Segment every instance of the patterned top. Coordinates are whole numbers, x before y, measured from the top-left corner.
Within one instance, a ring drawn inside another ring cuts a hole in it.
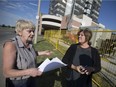
[[[32,46],[32,43],[29,44],[29,48],[26,48],[21,40],[20,36],[17,36],[11,39],[13,43],[14,43],[16,47],[16,52],[17,50],[16,55],[16,61],[14,67],[16,69],[22,70],[25,69],[32,68],[36,67],[36,61],[35,57],[36,59],[36,55],[35,51]],[[29,78],[31,76],[23,76],[22,77],[12,78],[9,79],[13,80],[17,80]]]

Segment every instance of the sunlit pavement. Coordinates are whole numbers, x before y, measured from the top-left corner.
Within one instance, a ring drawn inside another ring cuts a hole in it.
[[[111,87],[115,87],[113,86],[116,85],[116,75],[115,77],[116,73],[116,53],[112,56],[113,55],[109,56],[107,54],[107,57],[104,57],[106,58],[101,60],[102,69],[100,73],[100,76],[106,79],[107,81],[111,86]]]

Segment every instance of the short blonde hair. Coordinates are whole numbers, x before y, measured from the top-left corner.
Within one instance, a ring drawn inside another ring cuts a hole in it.
[[[23,30],[26,29],[35,29],[35,25],[30,21],[29,20],[25,20],[21,19],[22,20],[18,20],[16,23],[16,25],[15,30],[17,34]]]

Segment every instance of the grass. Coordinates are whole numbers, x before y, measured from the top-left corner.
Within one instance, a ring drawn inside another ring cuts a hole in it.
[[[44,73],[43,74],[41,77],[37,77],[37,83],[36,81],[37,87],[66,87],[60,83],[62,83],[62,81],[64,81],[61,75],[60,74],[60,69],[55,69],[57,70],[54,70]],[[57,57],[61,59],[62,59],[63,55],[57,50],[49,43],[47,42],[49,41],[44,40],[42,36],[40,36],[39,35],[37,44],[34,45],[35,49],[41,51],[46,50],[50,50],[54,53],[50,56],[39,56],[37,57],[37,61],[38,65],[47,58],[51,59],[55,57]]]
[[[39,35],[37,44],[34,45],[35,49],[41,51],[45,50],[49,50],[53,52],[51,56],[38,56],[37,59],[37,63],[41,62],[45,60],[47,58],[51,59],[52,58],[57,57],[61,59],[62,59],[63,55],[57,50],[51,45],[53,44],[51,44],[47,41],[45,39],[44,40],[42,36],[40,36]]]

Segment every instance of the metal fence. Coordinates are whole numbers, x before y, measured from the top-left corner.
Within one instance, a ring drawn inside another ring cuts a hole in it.
[[[102,70],[98,73],[94,75],[93,76],[93,83],[98,87],[115,87],[116,85],[116,31],[98,30],[93,30],[95,31],[91,31],[93,32],[93,36],[91,40],[92,44],[92,46],[97,48],[99,51],[101,58],[101,60]],[[73,31],[61,30],[46,30],[44,34],[44,38],[50,42],[53,46],[63,54],[65,54],[65,53],[69,46],[73,43],[78,43],[77,35],[75,34],[79,31],[75,30]]]

